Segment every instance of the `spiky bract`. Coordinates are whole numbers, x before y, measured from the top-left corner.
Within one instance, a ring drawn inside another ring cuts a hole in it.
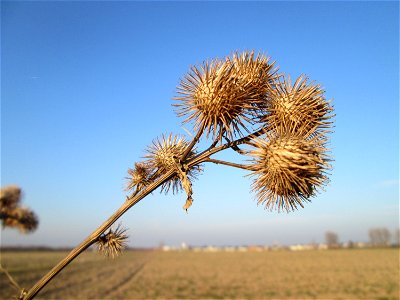
[[[97,241],[98,251],[103,253],[107,257],[114,258],[121,254],[122,250],[126,247],[128,237],[125,233],[128,229],[123,229],[119,226],[114,230],[110,229],[108,232],[100,236]]]
[[[138,163],[135,163],[135,165],[134,169],[129,168],[128,171],[129,178],[126,179],[128,179],[127,186],[126,190],[131,190],[135,188],[138,190],[140,190],[152,182],[152,180],[151,175],[152,177],[151,171],[149,167],[146,163],[142,162]]]
[[[222,60],[214,60],[210,62],[205,62],[199,67],[193,66],[190,71],[181,81],[177,89],[179,96],[174,98],[180,102],[174,105],[177,109],[178,116],[187,116],[183,123],[194,121],[195,131],[204,128],[208,136],[212,131],[214,138],[221,138],[223,133],[230,137],[240,133],[244,128],[247,132],[246,124],[252,122],[253,112],[255,108],[261,105],[274,75],[272,69],[273,64],[269,64],[269,58],[262,55],[255,57],[253,52],[243,52],[242,54],[236,53],[231,57],[226,58]]]
[[[330,168],[329,159],[326,153],[325,143],[326,141],[324,137],[309,136],[308,138],[299,135],[289,134],[282,135],[275,133],[269,135],[268,140],[256,139],[253,143],[254,149],[249,153],[253,158],[251,165],[253,169],[251,176],[256,176],[252,186],[253,190],[257,192],[258,202],[264,204],[266,208],[290,211],[296,209],[299,204],[303,208],[302,202],[309,201],[310,197],[314,196],[316,190],[321,187],[327,182],[326,171]]]
[[[306,77],[300,76],[292,86],[290,78],[286,79],[281,77],[275,82],[277,82],[266,102],[265,113],[261,120],[265,124],[267,128],[286,132],[291,131],[295,133],[305,135],[311,133],[319,133],[330,128],[332,123],[330,120],[333,109],[329,102],[324,98],[324,92],[318,84],[308,83]]]
[[[234,70],[233,75],[239,87],[249,91],[249,102],[251,102],[254,107],[258,107],[268,95],[270,93],[275,80],[280,76],[276,75],[277,69],[274,67],[275,63],[270,61],[270,57],[260,54],[255,55],[254,51],[245,51],[243,52],[235,52],[232,56],[227,58],[226,60],[231,62]]]
[[[172,169],[179,171],[174,177],[162,185],[162,191],[168,192],[171,187],[174,194],[183,188],[187,189],[186,185],[190,184],[185,181],[185,187],[182,186],[182,181],[179,174],[181,170],[177,170],[177,168],[181,168],[179,159],[183,154],[190,143],[182,137],[178,135],[174,135],[170,134],[169,136],[162,135],[161,138],[155,140],[148,148],[145,157],[148,159],[146,163],[153,169],[156,177],[164,174]],[[190,181],[196,177],[200,169],[198,166],[188,170],[184,170],[187,176]],[[191,150],[186,158],[189,159],[194,156],[195,152]]]

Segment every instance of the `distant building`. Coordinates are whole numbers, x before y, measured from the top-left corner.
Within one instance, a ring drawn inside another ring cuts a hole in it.
[[[326,244],[322,244],[324,243],[318,245],[318,250],[327,250],[328,249],[328,245]]]

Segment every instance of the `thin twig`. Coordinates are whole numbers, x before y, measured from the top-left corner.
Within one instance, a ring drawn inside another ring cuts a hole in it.
[[[210,162],[212,163],[225,165],[242,169],[249,170],[254,170],[254,167],[247,165],[234,163],[226,161],[214,159],[208,158],[210,159],[205,160],[205,162]]]
[[[242,155],[246,154],[246,151],[242,150],[236,145],[232,145],[231,148],[232,149]],[[231,142],[225,135],[224,138],[228,143],[232,143]]]
[[[216,138],[207,150],[213,148],[217,145],[219,140],[217,139]]]
[[[182,161],[184,161],[197,142],[198,142],[204,130],[205,126],[204,123],[199,129],[196,135],[193,139],[189,146],[187,147],[185,151],[182,155],[180,159]]]
[[[265,129],[263,127],[258,130],[240,139],[236,140],[231,143],[234,145],[238,145],[243,144],[247,142],[252,140],[253,139],[262,135],[265,134]]]
[[[187,164],[189,168],[193,166],[206,161],[212,155],[216,153],[224,150],[233,146],[235,146],[246,143],[259,136],[263,135],[265,132],[264,128],[261,128],[253,133],[246,136],[237,140],[230,142],[227,143],[217,147],[211,148],[211,147],[204,151],[199,154],[190,160]]]
[[[16,281],[6,269],[2,267],[1,263],[0,265],[0,271],[2,271],[6,276],[10,282],[12,286],[16,288],[17,290],[21,292],[23,290]]]

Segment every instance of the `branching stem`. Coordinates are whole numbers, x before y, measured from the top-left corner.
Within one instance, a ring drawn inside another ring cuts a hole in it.
[[[238,168],[240,169],[249,170],[253,170],[254,168],[248,165],[234,163],[226,161],[214,159],[208,158],[210,159],[205,160],[205,162],[210,162],[212,163],[225,165]]]
[[[141,200],[171,178],[176,175],[176,170],[170,170],[150,184],[141,190],[136,192],[129,196],[119,209],[91,234],[45,275],[28,291],[20,298],[26,300],[31,299],[37,295],[39,291],[80,254],[97,241],[99,237],[119,219],[124,213]],[[247,166],[233,163],[210,159],[210,156],[228,148],[243,144],[264,133],[263,128],[243,138],[216,147],[218,140],[214,141],[210,147],[190,160],[185,161],[187,156],[199,140],[205,128],[201,127],[192,141],[185,151],[181,158],[181,161],[186,163],[189,169],[204,162],[210,162],[223,164],[250,170]]]
[[[253,133],[237,140],[230,142],[227,143],[217,147],[210,147],[187,162],[187,165],[190,167],[206,161],[210,156],[216,153],[224,150],[233,146],[235,146],[243,144],[250,141],[255,138],[260,136],[264,134],[265,130],[262,128]]]

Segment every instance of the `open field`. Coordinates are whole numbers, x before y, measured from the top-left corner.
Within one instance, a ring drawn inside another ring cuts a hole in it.
[[[114,260],[105,258],[94,252],[84,253],[48,285],[39,295],[38,299],[201,299],[219,299],[223,298],[264,299],[270,298],[279,299],[297,298],[310,299],[399,299],[399,249],[358,249],[351,250],[305,251],[299,252],[281,251],[234,253],[219,252],[213,253],[142,251],[125,251],[121,257]],[[29,287],[66,254],[66,252],[2,252],[1,257],[2,265],[7,268],[22,286]],[[0,299],[9,299],[16,293],[9,285],[4,275],[0,275]]]

